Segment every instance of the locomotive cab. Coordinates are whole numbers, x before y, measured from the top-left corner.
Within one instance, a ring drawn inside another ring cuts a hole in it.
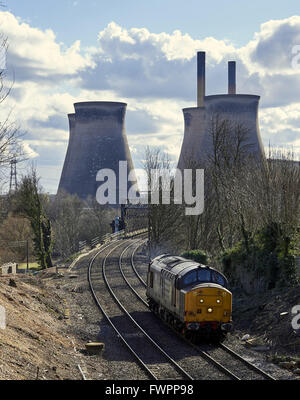
[[[232,306],[232,295],[228,288],[228,282],[225,276],[215,269],[178,256],[164,255],[154,259],[149,265],[147,284],[147,293],[150,309],[157,313],[165,320],[187,336],[197,337],[201,336],[221,338],[225,337],[225,333],[232,329],[232,322],[231,318]]]
[[[232,303],[231,294],[227,289],[215,284],[201,284],[189,291],[182,291],[185,295],[185,321],[187,329],[195,330],[203,328],[207,328],[216,329],[220,328],[224,330],[230,330],[229,324],[231,324],[231,311]]]
[[[182,301],[184,301],[184,319],[186,330],[199,331],[199,333],[207,334],[207,332],[230,331],[232,319],[231,320],[232,298],[231,292],[227,289],[228,283],[223,274],[211,268],[202,265],[186,273],[183,270],[183,275],[178,282],[178,286],[182,294]]]

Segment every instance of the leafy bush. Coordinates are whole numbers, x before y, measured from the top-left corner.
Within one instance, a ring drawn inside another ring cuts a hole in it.
[[[272,223],[259,231],[252,239],[249,247],[247,250],[243,242],[239,242],[235,247],[224,252],[222,256],[222,262],[225,275],[229,278],[231,285],[244,286],[251,282],[252,288],[257,287],[269,289],[280,287],[292,286],[296,284],[297,280],[295,260],[295,255],[298,254],[294,244],[299,241],[292,235],[289,237],[284,236],[280,225],[276,223]]]
[[[182,256],[182,257],[193,260],[202,264],[206,265],[208,262],[208,257],[206,253],[204,251],[200,250],[188,250],[190,251],[186,251],[180,255]]]

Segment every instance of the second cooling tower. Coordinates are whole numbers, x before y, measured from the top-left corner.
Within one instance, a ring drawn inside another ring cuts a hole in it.
[[[75,114],[69,114],[70,132],[70,136],[69,143],[58,191],[64,191],[84,199],[90,196],[95,198],[97,189],[100,183],[96,181],[97,172],[101,169],[110,169],[114,171],[117,179],[117,195],[119,190],[118,183],[119,179],[119,161],[127,161],[128,171],[133,170],[133,165],[125,131],[125,121],[126,103],[112,102],[104,102],[82,102],[74,104]]]
[[[255,95],[245,94],[236,94],[236,64],[233,60],[228,63],[228,94],[213,95],[205,96],[205,52],[198,52],[197,57],[197,107],[193,107],[183,109],[185,127],[183,141],[178,166],[181,170],[190,168],[199,167],[203,168],[208,164],[208,160],[212,158],[216,149],[216,145],[214,135],[218,135],[216,121],[227,121],[231,128],[225,133],[233,138],[234,132],[232,131],[239,129],[244,132],[244,136],[242,145],[247,149],[248,154],[261,159],[265,157],[264,150],[260,134],[258,120],[258,110],[260,97]]]

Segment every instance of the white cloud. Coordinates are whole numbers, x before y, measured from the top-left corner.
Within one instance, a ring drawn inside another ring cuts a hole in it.
[[[24,155],[26,158],[33,159],[39,156],[39,154],[33,149],[32,149],[30,145],[27,141],[23,141],[22,144],[21,144]]]
[[[67,48],[60,43],[57,43],[55,35],[53,31],[49,29],[43,31],[39,29],[31,27],[28,23],[22,22],[9,12],[0,12],[0,21],[1,31],[4,36],[7,36],[9,44],[7,56],[7,66],[11,65],[16,72],[16,81],[46,80],[73,75],[91,64],[88,56],[83,56],[80,51],[80,40],[75,41],[71,47]]]
[[[285,106],[299,101],[300,77],[300,68],[293,68],[293,59],[296,55],[293,51],[294,46],[300,44],[300,16],[295,16],[280,20],[271,20],[264,23],[261,26],[260,32],[255,33],[254,39],[245,46],[237,51],[245,70],[243,79],[245,79],[246,86],[256,90],[262,97],[262,104],[264,107]]]
[[[293,52],[292,51],[293,46],[300,44],[300,16],[295,16],[281,20],[271,20],[262,24],[260,32],[256,33],[253,41],[249,42],[247,46],[244,49],[253,68],[257,68],[263,74],[279,73],[292,74],[297,74],[297,71],[293,70],[292,65]]]
[[[300,102],[283,107],[275,107],[261,110],[260,115],[260,128],[263,134],[262,137],[266,146],[270,143],[274,147],[278,147],[294,148],[295,152],[300,152]]]
[[[94,46],[82,49],[78,39],[69,48],[58,42],[52,30],[42,30],[22,21],[9,12],[0,12],[0,24],[2,32],[9,38],[8,62],[15,72],[15,81],[13,89],[5,104],[5,109],[0,107],[0,119],[11,109],[11,116],[27,134],[24,146],[34,157],[52,189],[58,182],[68,141],[68,124],[67,113],[73,112],[73,103],[83,101],[123,101],[127,103],[126,126],[129,142],[136,165],[140,167],[146,145],[162,146],[174,161],[178,158],[184,130],[182,108],[196,106],[196,52],[200,50],[206,51],[207,63],[207,94],[225,93],[227,89],[227,61],[237,59],[237,92],[261,95],[260,126],[263,140],[266,145],[299,146],[300,98],[300,71],[291,67],[292,47],[300,42],[300,17],[296,16],[287,19],[267,21],[248,44],[241,48],[235,48],[231,42],[210,37],[195,39],[188,34],[176,30],[172,34],[151,32],[145,28],[126,29],[112,22],[100,32]]]
[[[227,57],[235,51],[234,47],[226,41],[219,40],[209,37],[202,40],[195,40],[187,34],[183,34],[177,30],[170,34],[164,33],[154,34],[143,28],[134,28],[127,30],[112,22],[98,34],[98,49],[93,49],[90,53],[93,64],[80,74],[82,87],[86,89],[113,90],[121,96],[144,98],[175,98],[188,100],[192,98],[195,84],[195,56],[198,49],[207,50],[207,60],[210,67],[216,66],[222,59]]]
[[[146,56],[150,59],[153,54],[158,58],[164,57],[168,60],[189,60],[194,57],[197,50],[209,51],[208,57],[213,60],[219,62],[225,54],[229,54],[235,50],[232,44],[225,40],[217,40],[212,37],[208,37],[201,40],[196,40],[187,34],[182,34],[179,30],[175,30],[171,35],[163,32],[158,34],[149,32],[146,28],[133,28],[128,30],[119,26],[115,22],[111,22],[104,30],[99,33],[98,38],[100,51],[108,55],[118,55],[124,58],[131,58],[140,59]],[[153,59],[152,64],[157,60]]]

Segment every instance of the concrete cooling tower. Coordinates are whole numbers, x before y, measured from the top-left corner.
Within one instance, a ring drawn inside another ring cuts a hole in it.
[[[244,145],[246,145],[249,153],[260,158],[265,158],[264,150],[259,130],[258,119],[258,109],[260,96],[245,94],[236,94],[236,65],[234,61],[228,62],[228,94],[205,96],[205,52],[197,52],[197,107],[187,108],[183,109],[185,129],[184,130],[184,137],[178,164],[178,169],[191,168],[195,166],[205,167],[207,160],[212,154],[214,146],[213,145],[212,124],[216,119],[229,121],[232,127],[240,126],[245,132],[245,136]]]
[[[96,182],[96,175],[100,169],[110,169],[115,172],[117,179],[117,201],[118,203],[119,183],[119,161],[127,161],[127,172],[133,170],[133,165],[125,131],[125,114],[127,104],[116,102],[104,102],[82,102],[74,104],[75,114],[68,114],[70,131],[69,143],[59,185],[58,192],[63,190],[71,194],[75,194],[84,199],[90,196],[95,198],[100,182]],[[131,186],[134,182],[128,182],[127,189]]]

